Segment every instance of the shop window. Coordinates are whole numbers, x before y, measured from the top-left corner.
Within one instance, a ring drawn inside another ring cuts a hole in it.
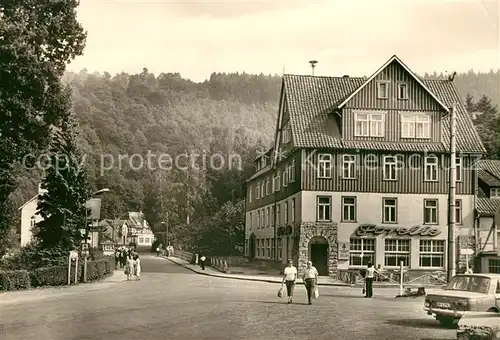
[[[349,266],[365,266],[369,263],[375,264],[375,239],[368,239],[350,238],[350,253]]]
[[[385,261],[384,265],[387,267],[399,267],[402,260],[404,266],[409,266],[410,260],[410,256],[411,240],[407,239],[385,239]]]
[[[444,268],[445,248],[445,240],[420,240],[419,255],[419,267],[436,268]]]

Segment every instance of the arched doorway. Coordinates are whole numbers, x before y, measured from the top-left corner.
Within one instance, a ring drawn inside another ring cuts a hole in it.
[[[329,247],[328,240],[322,236],[315,236],[310,239],[309,244],[309,260],[312,261],[313,265],[317,269],[320,276],[329,276],[328,267],[328,255]]]
[[[255,259],[256,241],[256,237],[254,233],[252,233],[249,238],[248,248],[249,250],[249,259],[253,261]]]

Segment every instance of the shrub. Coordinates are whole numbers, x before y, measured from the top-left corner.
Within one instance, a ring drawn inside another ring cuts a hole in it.
[[[68,265],[62,265],[60,266],[44,267],[35,269],[30,272],[31,285],[34,287],[53,286],[67,285],[68,281]],[[77,273],[77,280],[79,283],[82,279],[82,272],[80,264]],[[74,263],[71,269],[72,270],[71,277],[71,283],[73,283],[75,278]]]
[[[44,249],[40,249],[39,245],[35,243],[30,243],[24,247],[17,253],[4,259],[0,264],[1,268],[9,270],[31,270],[37,268],[64,265],[68,261],[68,252],[60,248]]]
[[[14,270],[10,271],[0,271],[0,291],[10,291],[15,290],[26,289],[30,288],[30,279],[28,271],[24,270]]]

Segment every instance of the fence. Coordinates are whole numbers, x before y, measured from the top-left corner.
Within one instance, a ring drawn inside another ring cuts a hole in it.
[[[442,285],[447,283],[446,273],[443,271],[427,272],[421,273],[415,272],[415,275],[411,275],[408,270],[403,270],[403,285]],[[386,270],[375,273],[374,282],[382,282],[394,284],[401,284],[401,274],[400,270]],[[361,274],[361,270],[339,270],[339,277],[343,282],[351,284],[363,283],[364,279]]]
[[[216,257],[212,257],[210,260],[211,262],[211,266],[219,271],[224,273],[228,273],[230,272],[229,267],[227,261],[224,260]]]

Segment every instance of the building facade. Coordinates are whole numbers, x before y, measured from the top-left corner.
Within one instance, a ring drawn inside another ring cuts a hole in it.
[[[478,162],[478,181],[480,190],[478,196],[476,229],[477,233],[477,252],[476,267],[479,271],[489,273],[500,273],[500,229],[498,226],[498,220],[500,216],[500,160],[482,160]]]
[[[457,139],[457,184],[455,214],[457,221],[456,234],[467,240],[473,236],[476,183],[476,172],[473,165],[485,151],[452,80],[421,80],[397,56],[393,56],[369,78],[349,77],[324,77],[284,75],[282,85],[274,146],[255,160],[256,171],[246,184],[246,254],[251,258],[285,262],[290,257],[301,270],[310,259],[321,275],[339,276],[339,272],[363,268],[370,262],[386,269],[397,269],[401,262],[412,272],[444,270],[447,265],[447,236],[449,172],[449,138],[450,108],[456,103]]]

